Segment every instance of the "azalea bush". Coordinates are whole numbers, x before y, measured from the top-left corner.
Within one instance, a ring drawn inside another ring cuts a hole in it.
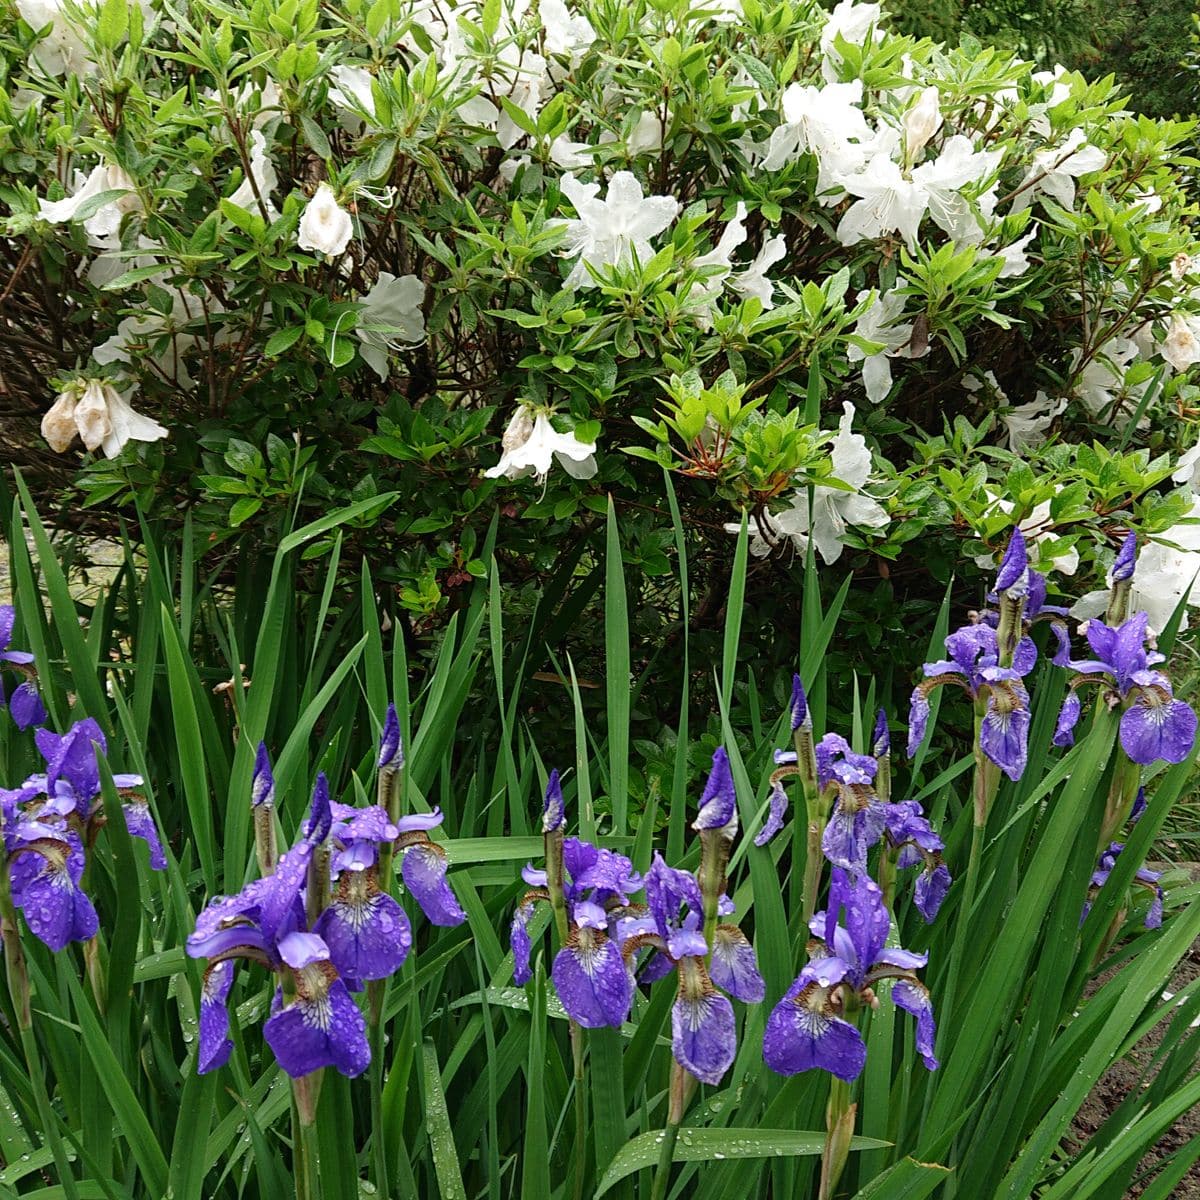
[[[623,532],[612,509],[605,521],[604,728],[586,722],[580,687],[556,684],[553,720],[572,732],[575,752],[548,757],[538,725],[524,719],[535,685],[527,651],[509,644],[499,577],[476,581],[434,660],[410,659],[400,629],[385,630],[366,569],[353,606],[334,604],[339,552],[363,506],[349,505],[283,535],[264,589],[223,594],[192,544],[130,546],[118,578],[94,610],[80,607],[24,484],[8,524],[15,606],[0,608],[6,712],[0,713],[0,906],[5,954],[0,1082],[7,1113],[0,1181],[11,1195],[147,1197],[572,1196],[1038,1196],[1172,1195],[1200,1152],[1194,1144],[1141,1168],[1142,1156],[1200,1096],[1195,1070],[1200,983],[1162,994],[1200,932],[1197,886],[1144,861],[1194,765],[1197,716],[1164,668],[1183,604],[1156,640],[1131,602],[1141,566],[1135,539],[1122,543],[1104,613],[1081,632],[1047,596],[1019,529],[984,587],[953,596],[903,711],[877,711],[874,679],[836,710],[828,661],[843,631],[816,589],[805,592],[799,668],[790,680],[765,680],[741,652],[742,605],[728,603],[713,709],[680,696],[674,757],[635,817],[629,784],[651,752],[630,739],[635,697],[661,694],[654,667],[632,674]],[[1102,1074],[1153,1030],[1157,1047],[1140,1086],[1084,1141],[1071,1121]],[[325,537],[335,544],[319,591],[296,588],[304,548]],[[745,590],[751,536],[737,535],[730,599]],[[964,754],[943,726],[964,713],[974,729]],[[681,535],[673,568],[687,596],[687,545]]]
[[[1120,83],[1034,66],[968,39],[958,47],[897,35],[878,4],[635,3],[344,4],[7,1],[0,100],[8,379],[4,402],[14,454],[102,529],[135,500],[167,529],[186,511],[211,550],[278,542],[292,515],[363,502],[349,538],[374,563],[387,608],[417,632],[443,624],[495,553],[510,583],[530,586],[580,567],[594,577],[608,493],[619,505],[644,613],[680,611],[668,564],[676,499],[697,573],[713,603],[724,591],[734,528],[746,513],[764,566],[751,573],[751,600],[793,597],[810,536],[822,563],[870,564],[887,585],[874,600],[856,589],[849,608],[873,642],[931,622],[951,569],[997,552],[1011,519],[1023,524],[1040,567],[1103,577],[1126,529],[1138,531],[1176,596],[1189,592],[1200,558],[1192,526],[1199,311],[1191,203],[1182,187],[1192,125],[1137,116],[1119,107]],[[651,642],[672,623],[645,618]]]

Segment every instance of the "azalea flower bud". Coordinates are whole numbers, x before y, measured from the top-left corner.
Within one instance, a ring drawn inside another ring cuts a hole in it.
[[[321,183],[306,207],[300,221],[297,244],[301,249],[319,252],[331,257],[336,257],[344,252],[353,232],[353,223],[350,214],[340,206],[334,193],[327,183]]]
[[[938,88],[930,86],[922,91],[917,101],[905,114],[903,120],[906,156],[909,163],[915,162],[921,155],[929,141],[942,125],[943,119],[940,109]]]

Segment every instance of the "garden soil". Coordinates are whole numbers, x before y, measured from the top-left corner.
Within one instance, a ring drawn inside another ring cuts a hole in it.
[[[1144,1074],[1161,1039],[1164,1020],[1124,1059],[1117,1063],[1104,1074],[1078,1113],[1072,1125],[1072,1132],[1081,1143],[1094,1134],[1132,1091],[1145,1086]],[[1129,1200],[1135,1200],[1152,1181],[1154,1168],[1200,1132],[1200,1106],[1183,1115],[1165,1134],[1140,1163],[1134,1179],[1145,1176],[1143,1182],[1132,1185],[1126,1194]],[[1200,975],[1200,940],[1180,964],[1167,989],[1176,993]],[[1178,1184],[1172,1200],[1200,1200],[1200,1163],[1196,1163]],[[1200,879],[1200,864],[1189,864],[1192,879]],[[1173,864],[1147,864],[1159,869]],[[1189,1037],[1200,1037],[1198,1029],[1190,1032]]]

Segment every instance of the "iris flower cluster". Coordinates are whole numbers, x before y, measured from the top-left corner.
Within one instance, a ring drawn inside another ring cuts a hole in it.
[[[19,674],[24,678],[7,696],[0,678],[0,708],[6,704],[15,725],[23,731],[34,725],[40,725],[46,720],[47,714],[34,680],[36,676],[33,653],[10,649],[12,633],[15,622],[15,608],[10,605],[0,605],[0,668]]]
[[[885,979],[892,979],[892,1000],[917,1018],[917,1048],[928,1070],[939,1066],[934,1053],[935,1024],[929,994],[914,972],[925,965],[928,956],[886,946],[891,921],[879,885],[864,874],[854,876],[841,868],[834,867],[827,908],[813,917],[810,927],[817,941],[809,946],[810,960],[768,1018],[764,1039],[764,1060],[778,1074],[790,1075],[814,1068],[825,1070],[848,1082],[858,1077],[866,1062],[866,1047],[858,1028],[848,1019],[863,1005],[874,1006],[877,1002],[872,986]]]
[[[702,860],[698,875],[671,867],[657,853],[644,878],[637,876],[628,858],[578,839],[561,837],[566,815],[557,771],[552,773],[546,792],[542,826],[547,844],[547,870],[527,866],[521,875],[536,889],[526,894],[515,912],[511,930],[515,982],[522,984],[531,979],[529,923],[538,902],[554,902],[550,891],[556,842],[561,850],[562,872],[560,888],[567,915],[567,939],[555,957],[551,975],[557,994],[569,1016],[582,1027],[620,1026],[629,1015],[638,983],[650,984],[674,973],[678,990],[672,1010],[672,1047],[676,1062],[702,1082],[718,1084],[736,1056],[736,1022],[728,995],[747,1003],[761,1002],[766,992],[750,943],[736,926],[715,919],[732,914],[733,906],[724,892],[724,868],[738,825],[734,787],[726,752],[718,747],[693,829],[702,837]],[[637,892],[645,891],[645,903],[632,902]]]
[[[429,839],[429,831],[442,824],[439,810],[391,819],[383,806],[354,807],[331,802],[325,775],[318,775],[309,812],[295,844],[275,861],[270,837],[258,836],[260,860],[266,873],[232,897],[216,897],[203,909],[187,942],[188,955],[208,960],[201,997],[199,1072],[212,1071],[227,1062],[233,1047],[227,1002],[234,980],[234,961],[240,958],[265,966],[279,982],[263,1033],[282,1068],[295,1079],[330,1065],[348,1077],[361,1073],[371,1061],[365,1021],[351,994],[367,982],[388,977],[402,966],[413,943],[408,915],[378,881],[381,851],[403,853],[401,872],[404,883],[433,925],[459,925],[467,919],[448,883],[445,851]],[[265,747],[259,747],[252,784],[256,834],[273,826],[275,785]],[[389,709],[380,755],[380,772],[394,770],[402,757],[395,711]]]
[[[1184,762],[1195,743],[1197,716],[1187,704],[1175,698],[1169,678],[1154,667],[1165,659],[1151,647],[1147,614],[1141,611],[1125,618],[1124,610],[1136,564],[1136,538],[1130,533],[1121,546],[1112,570],[1114,602],[1110,607],[1109,624],[1095,619],[1082,625],[1093,658],[1072,660],[1064,610],[1046,603],[1046,580],[1029,568],[1023,535],[1014,530],[990,598],[999,602],[999,612],[988,610],[945,639],[950,659],[924,665],[925,680],[912,692],[908,753],[911,758],[925,738],[931,690],[951,682],[970,694],[979,712],[979,749],[1014,781],[1020,778],[1028,760],[1029,696],[1023,681],[1037,663],[1037,650],[1027,632],[1035,621],[1049,619],[1058,642],[1052,664],[1074,671],[1052,741],[1061,748],[1073,745],[1075,728],[1083,709],[1078,689],[1097,684],[1109,706],[1122,708],[1119,742],[1133,763]]]
[[[1094,658],[1080,661],[1070,660],[1067,665],[1075,673],[1058,719],[1053,743],[1065,747],[1074,744],[1074,730],[1081,713],[1080,687],[1098,684],[1111,706],[1123,706],[1119,729],[1120,744],[1131,762],[1145,765],[1160,760],[1173,764],[1185,761],[1193,746],[1197,730],[1197,716],[1187,704],[1174,698],[1172,686],[1166,675],[1152,668],[1164,661],[1164,656],[1148,647],[1148,614],[1139,611],[1114,628],[1096,619],[1086,623],[1085,634]]]
[[[40,727],[34,740],[45,761],[45,771],[29,776],[18,789],[0,789],[0,824],[14,905],[23,911],[30,930],[52,950],[59,951],[72,941],[87,942],[98,930],[97,912],[81,886],[89,852],[107,819],[102,802],[97,753],[107,754],[107,742],[96,720],[89,718],[74,723],[64,735]],[[141,776],[117,773],[112,779],[123,800],[122,808],[129,833],[147,842],[151,867],[162,870],[166,863],[158,831],[141,789]]]
[[[944,843],[925,816],[919,801],[911,800],[894,803],[881,797],[878,784],[885,779],[890,790],[890,733],[884,709],[877,713],[870,755],[856,753],[842,735],[827,733],[811,747],[813,773],[818,791],[817,818],[823,825],[821,851],[830,864],[856,876],[867,872],[869,851],[881,843],[894,857],[897,868],[922,867],[915,886],[914,902],[927,922],[934,921],[952,880],[943,859]],[[772,775],[769,815],[754,843],[763,846],[784,826],[788,804],[783,779],[805,773],[799,761],[801,751],[777,749],[773,754],[777,769]],[[791,711],[794,732],[812,728],[800,675],[794,676]]]

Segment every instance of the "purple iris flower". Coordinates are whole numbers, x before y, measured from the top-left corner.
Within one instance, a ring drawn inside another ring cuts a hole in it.
[[[1018,642],[1011,669],[999,666],[999,649],[996,631],[987,624],[965,626],[946,638],[945,644],[951,658],[924,665],[926,679],[913,690],[911,701],[908,755],[913,758],[925,736],[930,708],[929,695],[934,688],[947,684],[958,685],[974,699],[984,698],[986,705],[980,731],[980,749],[1013,780],[1019,779],[1027,762],[1027,743],[1030,720],[1029,697],[1022,680],[1036,664],[1036,649],[1027,637]]]
[[[1143,866],[1136,871],[1134,877],[1135,884],[1151,894],[1152,901],[1143,923],[1146,929],[1160,928],[1163,919],[1164,893],[1160,885],[1161,873],[1153,871]],[[1119,856],[1125,848],[1124,844],[1113,842],[1101,856],[1097,868],[1092,877],[1089,900],[1085,904],[1081,918],[1081,924],[1090,911],[1093,897],[1107,881]]]
[[[934,830],[917,801],[905,801],[886,805],[886,833],[889,844],[898,849],[897,866],[903,868],[920,865],[922,869],[915,886],[913,901],[927,923],[934,921],[952,882],[949,871],[942,859],[945,844]]]
[[[874,999],[873,985],[883,979],[893,979],[892,996],[894,1002],[917,1018],[917,1048],[928,1070],[939,1066],[933,1050],[935,1027],[929,994],[914,972],[925,965],[928,956],[886,946],[889,919],[880,888],[865,874],[854,878],[839,868],[833,869],[828,909],[815,915],[810,929],[823,943],[769,1016],[764,1036],[764,1060],[778,1074],[789,1075],[812,1069],[823,1069],[848,1082],[858,1077],[866,1061],[866,1048],[858,1029],[842,1014]],[[845,925],[837,923],[844,910]]]
[[[800,675],[796,672],[793,677],[793,683],[791,707],[791,726],[794,733],[803,727],[811,728],[811,718],[808,708],[806,695],[802,683]]]
[[[553,769],[548,781],[544,796],[542,827],[543,834],[555,832],[563,828],[565,824],[565,804],[557,769]]]
[[[762,1001],[766,987],[758,970],[752,946],[736,926],[721,923],[715,927],[709,964],[704,963],[710,949],[701,930],[703,902],[698,882],[692,874],[669,867],[658,853],[644,879],[649,916],[629,928],[624,945],[628,955],[648,946],[657,951],[641,979],[646,983],[665,976],[673,966],[678,976],[678,992],[672,1011],[672,1047],[676,1061],[702,1082],[718,1084],[736,1056],[736,1025],[732,1004],[717,988],[748,1004]]]
[[[868,850],[879,842],[885,829],[886,813],[872,786],[879,768],[874,756],[855,753],[843,737],[831,733],[824,736],[815,747],[818,783],[821,790],[836,789],[836,800],[822,836],[822,850],[832,864],[856,872],[865,872]]]
[[[314,855],[330,834],[334,820],[324,775],[319,777],[301,839],[281,857],[272,876],[251,882],[238,895],[214,899],[200,914],[186,947],[189,956],[210,960],[201,995],[198,1071],[211,1071],[226,1063],[232,1048],[226,1003],[232,983],[232,960],[241,956],[268,967],[287,985],[287,1003],[276,1006],[264,1026],[264,1035],[284,1071],[295,1078],[327,1066],[335,1066],[343,1075],[355,1076],[366,1068],[370,1056],[364,1020],[336,966],[331,947],[318,933],[307,931],[303,891]]]
[[[632,1005],[634,989],[633,978],[622,955],[619,943],[612,937],[616,927],[613,911],[627,907],[631,895],[641,884],[628,858],[573,837],[563,841],[564,895],[569,925],[567,941],[554,958],[551,974],[556,991],[566,1011],[579,1025],[589,1028],[609,1026],[618,1027],[625,1021]],[[514,944],[514,980],[524,983],[529,978],[527,937],[525,933],[524,960],[518,956],[522,948],[519,933]]]
[[[633,979],[613,936],[632,896],[642,885],[628,858],[573,837],[562,839],[562,896],[568,919],[568,937],[552,963],[552,978],[561,1002],[573,1020],[585,1027],[620,1026],[628,1015],[633,999]],[[520,986],[530,981],[532,944],[528,928],[538,902],[550,902],[547,872],[528,865],[521,874],[530,888],[514,912],[510,934],[514,960],[513,979]],[[565,813],[558,773],[553,771],[547,786],[543,810],[543,828],[549,833],[559,833],[565,825]]]
[[[6,793],[0,822],[10,875],[11,894],[15,906],[21,910],[31,931],[53,951],[61,951],[70,941],[89,941],[98,931],[98,918],[94,906],[80,886],[86,862],[81,838],[59,815],[51,814],[45,820],[30,816],[20,810],[18,798],[23,793]]]
[[[1127,581],[1132,579],[1135,571],[1137,544],[1136,534],[1131,530],[1127,535],[1115,559],[1111,572],[1111,578],[1114,583]]]
[[[106,740],[97,723],[89,718],[75,723],[63,736],[41,727],[35,733],[35,741],[46,762],[46,771],[29,777],[23,786],[28,812],[40,818],[76,818],[83,830],[85,844],[90,845],[102,817],[100,777],[96,754],[106,752]],[[165,869],[166,861],[158,829],[142,790],[144,780],[136,774],[115,773],[112,780],[120,797],[128,832],[147,843],[152,869]]]
[[[265,743],[260,742],[256,754],[251,785],[251,801],[254,808],[265,806],[272,807],[275,799],[275,784],[269,755]]]
[[[1030,578],[1027,549],[1024,536],[1019,527],[1014,527],[1007,547],[1000,563],[994,587],[995,594],[1012,599],[1022,599],[1027,595]]]
[[[46,719],[46,710],[32,678],[34,674],[34,655],[28,652],[9,649],[15,618],[15,609],[10,605],[0,605],[0,667],[8,667],[28,678],[13,691],[7,702],[12,720],[22,732],[32,725],[41,725]],[[4,704],[4,686],[0,683],[0,707]]]
[[[1174,698],[1171,683],[1165,674],[1150,668],[1164,661],[1163,655],[1146,648],[1148,615],[1139,611],[1115,629],[1096,619],[1086,623],[1086,636],[1095,659],[1069,662],[1076,675],[1058,718],[1054,741],[1057,746],[1073,745],[1073,730],[1082,709],[1075,689],[1090,683],[1106,684],[1115,701],[1125,705],[1120,724],[1120,743],[1131,761],[1143,765],[1162,760],[1172,764],[1184,761],[1192,751],[1197,729],[1197,716],[1188,704]]]
[[[878,711],[872,737],[872,755],[877,759],[890,753],[890,733],[886,710],[881,707]]]
[[[768,818],[754,838],[754,844],[761,847],[767,844],[784,826],[789,803],[786,791],[780,779],[773,779],[769,801]]]
[[[394,703],[389,703],[380,738],[380,745],[377,765],[380,771],[396,771],[403,768],[405,762],[398,716]]]
[[[358,990],[364,981],[387,978],[402,966],[412,945],[411,924],[398,902],[379,887],[377,872],[378,847],[394,842],[400,834],[399,825],[392,823],[384,809],[377,805],[360,808],[332,803],[330,836],[336,849],[332,861],[337,887],[329,904],[314,923],[313,932],[324,940],[330,961],[351,990]]]
[[[738,831],[738,819],[735,790],[728,756],[724,747],[718,747],[713,755],[711,770],[701,799],[699,812],[691,827],[696,831],[717,830],[728,840],[732,841]]]

